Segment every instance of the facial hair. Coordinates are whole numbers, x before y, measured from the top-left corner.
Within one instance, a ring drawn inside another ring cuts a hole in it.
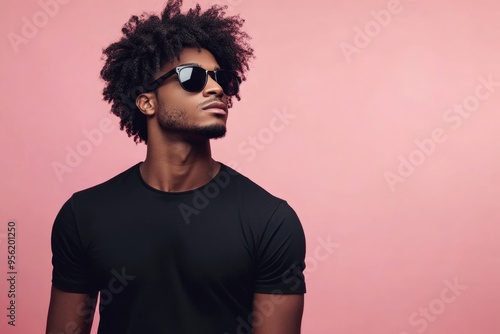
[[[162,103],[160,103],[158,113],[158,121],[161,128],[167,132],[178,132],[193,135],[202,136],[208,139],[216,139],[224,137],[226,133],[226,126],[222,124],[213,124],[205,126],[200,126],[189,124],[188,118],[186,112],[181,109],[173,107],[174,108],[168,108]]]

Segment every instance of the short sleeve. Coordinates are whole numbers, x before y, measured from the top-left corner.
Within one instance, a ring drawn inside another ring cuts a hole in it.
[[[283,201],[279,205],[273,214],[268,223],[258,244],[257,257],[257,272],[256,283],[254,291],[258,293],[281,294],[302,294],[306,292],[305,279],[303,273],[305,266],[305,235],[300,221],[295,212],[287,203]]]
[[[72,199],[69,199],[62,207],[57,216],[53,225],[51,239],[53,272],[52,275],[52,282],[53,286],[63,291],[77,293],[93,293],[85,252],[83,248],[72,208]]]

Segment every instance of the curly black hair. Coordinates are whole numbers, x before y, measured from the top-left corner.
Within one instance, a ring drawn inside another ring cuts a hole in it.
[[[241,30],[244,20],[237,16],[225,17],[227,6],[214,5],[202,13],[200,4],[185,13],[181,13],[182,0],[169,0],[160,16],[144,13],[140,16],[133,15],[122,29],[124,36],[117,42],[113,43],[103,50],[103,57],[105,64],[100,73],[101,78],[107,83],[103,91],[104,100],[112,104],[111,112],[120,118],[120,126],[121,130],[125,129],[129,137],[133,137],[135,143],[147,143],[148,137],[146,125],[146,117],[137,107],[135,103],[136,97],[141,93],[148,91],[148,85],[153,80],[153,76],[167,63],[179,58],[180,54],[184,48],[189,47],[203,48],[211,52],[222,68],[234,71],[245,81],[245,73],[249,68],[248,61],[254,57],[253,50],[248,43],[249,35]],[[231,108],[232,102],[229,97],[228,103]],[[240,96],[236,95],[236,99],[240,100]]]

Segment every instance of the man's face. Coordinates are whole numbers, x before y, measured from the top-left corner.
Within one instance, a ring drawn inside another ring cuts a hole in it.
[[[209,76],[206,86],[199,92],[189,92],[183,89],[178,80],[177,73],[169,78],[158,88],[157,95],[158,102],[157,119],[160,128],[167,133],[176,133],[190,137],[217,138],[223,137],[226,132],[226,123],[228,114],[227,103],[227,97],[224,93],[220,85]],[[164,66],[160,74],[161,75],[180,65],[191,64],[196,64],[206,70],[212,71],[220,68],[213,55],[205,49],[187,48],[181,54],[179,59]]]

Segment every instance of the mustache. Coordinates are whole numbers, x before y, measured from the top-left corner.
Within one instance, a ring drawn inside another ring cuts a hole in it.
[[[223,99],[215,97],[213,97],[206,101],[205,101],[198,106],[199,108],[203,108],[211,104],[212,103],[217,102],[224,103],[227,107],[227,102],[224,102]]]

